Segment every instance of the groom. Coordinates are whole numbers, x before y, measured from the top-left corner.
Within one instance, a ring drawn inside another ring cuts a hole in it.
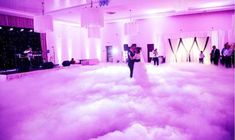
[[[135,54],[136,44],[132,44],[129,50],[128,51],[128,66],[130,70],[130,78],[132,78],[133,77],[134,63],[135,60],[133,58]]]

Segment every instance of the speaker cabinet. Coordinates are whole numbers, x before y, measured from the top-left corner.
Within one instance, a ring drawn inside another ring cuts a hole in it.
[[[65,67],[68,66],[70,66],[71,62],[70,64],[70,61],[63,61],[62,65]]]
[[[54,67],[54,64],[51,62],[45,62],[47,63],[43,63],[42,66],[43,69],[50,69]]]

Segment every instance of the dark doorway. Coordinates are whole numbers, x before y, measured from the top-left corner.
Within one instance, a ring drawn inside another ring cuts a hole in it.
[[[112,46],[106,46],[106,62],[113,62],[112,48]]]
[[[150,53],[154,50],[154,44],[147,44],[147,52],[148,62],[151,63],[151,59],[153,58],[150,57]]]

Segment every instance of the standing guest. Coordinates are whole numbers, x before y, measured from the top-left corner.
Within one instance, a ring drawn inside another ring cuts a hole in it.
[[[203,63],[202,64],[204,63],[204,59],[205,55],[204,56],[203,51],[200,51],[199,59],[199,63]]]
[[[235,62],[234,58],[235,59],[234,57],[235,53],[235,43],[232,44],[232,49],[231,62],[233,69],[235,67],[235,63],[233,62]]]
[[[225,67],[227,68],[231,68],[231,64],[232,60],[231,62],[233,50],[229,44],[228,43],[226,50],[224,51],[225,63]]]
[[[157,48],[153,50],[153,57],[154,65],[157,65],[155,64],[159,65],[158,53]]]
[[[221,51],[222,58],[221,59],[221,64],[224,65],[225,63],[225,58],[224,53],[227,48],[228,44],[228,42],[224,44],[224,47]]]
[[[220,56],[220,50],[215,48],[217,47],[215,45],[211,47],[213,48],[210,54],[210,58],[211,64],[219,65],[218,64]]]

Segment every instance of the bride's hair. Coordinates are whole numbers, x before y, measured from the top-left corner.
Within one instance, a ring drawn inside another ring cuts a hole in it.
[[[141,51],[141,47],[136,47],[136,52],[139,54]]]

